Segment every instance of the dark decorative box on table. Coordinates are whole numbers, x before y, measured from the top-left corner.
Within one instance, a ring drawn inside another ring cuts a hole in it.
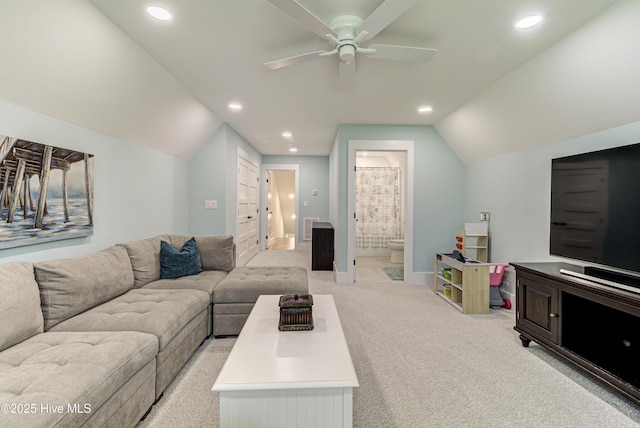
[[[314,327],[312,313],[313,297],[309,294],[289,294],[281,296],[279,301],[280,311],[280,317],[278,327],[280,331],[294,331],[313,330]]]

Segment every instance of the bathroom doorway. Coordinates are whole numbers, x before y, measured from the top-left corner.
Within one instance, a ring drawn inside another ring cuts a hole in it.
[[[356,150],[355,155],[355,256],[356,260],[354,282],[359,283],[398,281],[404,281],[404,249],[406,182],[406,173],[407,153],[403,151],[382,151]]]
[[[264,165],[264,192],[265,198],[263,198],[264,203],[262,221],[264,233],[264,249],[271,250],[295,250],[298,225],[297,216],[298,184],[298,165]]]
[[[350,209],[353,213],[353,221],[349,221],[348,257],[354,259],[353,268],[350,272],[355,283],[394,281],[412,283],[413,259],[413,141],[349,141],[349,170],[351,171],[348,195]]]

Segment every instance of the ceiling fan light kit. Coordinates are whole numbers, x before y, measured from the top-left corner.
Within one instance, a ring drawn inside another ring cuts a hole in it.
[[[328,51],[316,51],[268,62],[264,64],[267,68],[276,69],[285,67],[325,56],[337,55],[340,61],[339,66],[340,83],[343,88],[355,85],[355,66],[356,54],[365,55],[375,59],[411,62],[429,62],[438,51],[428,48],[375,44],[363,48],[359,44],[371,39],[414,5],[418,0],[386,0],[366,19],[352,15],[341,15],[334,18],[327,24],[321,20],[295,0],[268,0],[273,4],[305,26],[332,44],[333,49]]]

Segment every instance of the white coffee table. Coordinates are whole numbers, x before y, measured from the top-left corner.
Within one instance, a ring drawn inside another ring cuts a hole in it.
[[[279,312],[279,295],[264,295],[259,297],[236,342],[214,384],[212,391],[220,392],[220,427],[276,427],[280,428],[321,427],[352,427],[352,390],[359,385],[332,295],[313,295],[314,330],[308,331],[278,331]]]

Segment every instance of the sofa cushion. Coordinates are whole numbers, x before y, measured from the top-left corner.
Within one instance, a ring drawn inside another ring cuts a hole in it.
[[[33,267],[32,263],[14,262],[0,265],[0,351],[10,347],[43,331],[44,324],[38,287],[34,277]]]
[[[134,288],[139,288],[150,282],[160,278],[160,243],[162,240],[166,241],[170,240],[168,235],[157,235],[157,236],[141,240],[118,244],[126,249],[129,256],[131,265],[133,270],[134,282]]]
[[[219,270],[229,272],[235,267],[235,260],[233,236],[229,235],[204,235],[195,237],[200,254],[202,266],[204,270]],[[179,248],[189,239],[189,235],[181,235],[173,234],[169,236],[174,247]]]
[[[148,283],[142,288],[159,289],[189,289],[200,290],[205,292],[212,297],[215,286],[227,276],[227,273],[223,271],[204,271],[196,275],[185,276],[177,279],[162,279]]]
[[[112,300],[65,321],[55,326],[52,331],[137,331],[155,335],[159,342],[159,350],[163,350],[180,331],[186,325],[209,306],[210,296],[200,290],[183,290],[179,289],[165,290],[143,288],[132,290]]]
[[[129,258],[125,249],[117,246],[113,246],[97,253],[72,258],[47,261],[34,264],[35,275],[40,291],[42,310],[46,330],[71,317],[120,295],[132,288],[134,280]]]
[[[158,351],[158,342],[156,336],[134,332],[91,332],[87,333],[47,332],[35,336],[15,346],[0,353],[0,403],[7,404],[35,405],[35,412],[10,414],[3,414],[0,418],[2,426],[79,426],[138,372],[151,363],[155,370],[155,357]],[[69,405],[74,406],[85,413],[69,411]],[[62,405],[63,412],[46,411]],[[150,402],[152,402],[154,391],[150,390]]]
[[[160,252],[160,279],[174,279],[189,275],[195,275],[203,271],[197,245],[194,236],[184,243],[179,250],[175,248],[169,242],[161,241]]]
[[[236,268],[214,288],[213,300],[214,304],[225,303],[255,303],[259,295],[266,294],[304,294],[308,292],[307,272],[305,268],[299,267],[256,267],[245,266]]]

